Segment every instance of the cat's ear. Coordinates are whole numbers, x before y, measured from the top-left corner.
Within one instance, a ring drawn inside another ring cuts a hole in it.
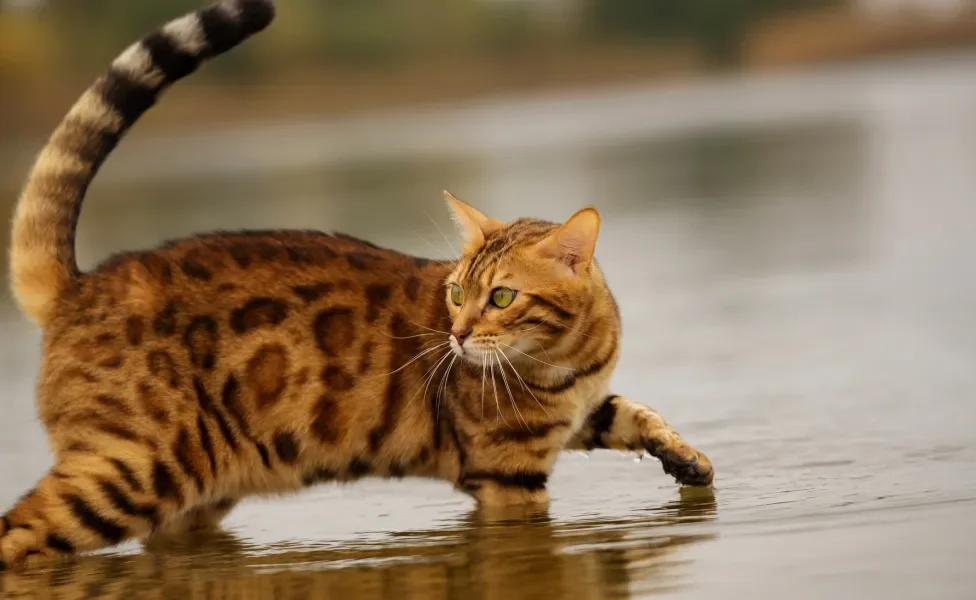
[[[577,212],[571,217],[554,233],[539,243],[536,247],[536,251],[542,256],[557,260],[571,269],[574,273],[578,274],[590,264],[593,258],[600,227],[600,216],[596,209],[588,207]]]
[[[462,202],[445,190],[443,193],[448,205],[452,212],[455,221],[466,242],[466,249],[476,249],[484,245],[486,237],[492,233],[504,227],[503,223],[487,217],[474,208]]]

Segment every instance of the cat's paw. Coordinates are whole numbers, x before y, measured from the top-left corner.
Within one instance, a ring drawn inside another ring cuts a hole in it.
[[[714,477],[714,467],[706,455],[689,446],[683,445],[676,448],[668,448],[653,444],[649,444],[647,450],[661,461],[664,471],[675,478],[679,484],[691,486],[708,486],[712,484]]]

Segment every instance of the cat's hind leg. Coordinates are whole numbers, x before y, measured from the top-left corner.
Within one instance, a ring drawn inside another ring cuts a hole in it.
[[[179,541],[192,536],[219,531],[220,524],[239,502],[239,499],[226,499],[192,508],[183,514],[174,517],[168,522],[153,530],[145,541],[145,545],[150,548],[164,546],[174,541]]]
[[[112,546],[129,539],[148,535],[175,507],[162,504],[147,477],[140,478],[132,467],[120,459],[89,455],[85,456],[70,455],[69,459],[61,461],[9,510],[0,519],[0,570],[11,568],[35,557],[50,558]]]

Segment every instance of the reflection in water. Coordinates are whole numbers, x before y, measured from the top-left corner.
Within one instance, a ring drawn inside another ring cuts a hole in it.
[[[629,597],[635,581],[643,594],[681,587],[686,567],[680,556],[682,546],[715,538],[715,534],[687,525],[714,520],[717,508],[713,494],[706,490],[682,490],[681,499],[647,511],[639,517],[554,522],[547,514],[487,514],[476,511],[451,528],[395,534],[388,543],[318,549],[279,546],[275,554],[255,554],[258,549],[226,532],[213,533],[188,543],[129,556],[88,556],[53,567],[6,574],[0,585],[5,597],[58,598],[139,598],[173,600],[240,598],[284,600],[290,598],[398,598],[432,600],[454,598],[486,600],[521,598],[569,597],[583,599]]]

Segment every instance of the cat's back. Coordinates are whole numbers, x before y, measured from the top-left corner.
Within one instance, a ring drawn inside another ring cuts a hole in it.
[[[241,378],[252,378],[252,385],[274,393],[283,372],[297,378],[319,377],[323,359],[336,366],[331,374],[340,388],[346,375],[368,371],[372,357],[401,336],[427,334],[430,329],[445,329],[447,325],[438,322],[443,304],[442,282],[451,265],[401,253],[343,234],[288,230],[216,233],[170,242],[155,250],[117,254],[86,275],[64,300],[56,318],[47,329],[40,402],[58,413],[59,398],[94,395],[105,387],[129,389],[137,382],[192,391],[192,385],[205,385],[216,395],[232,373]]]
[[[129,313],[157,317],[155,329],[162,333],[169,329],[167,314],[194,309],[228,313],[231,328],[240,333],[262,326],[257,321],[284,321],[290,312],[326,301],[360,293],[365,310],[375,313],[394,299],[417,303],[431,294],[430,284],[438,285],[448,270],[447,263],[411,256],[347,235],[308,231],[268,231],[218,232],[170,242],[155,250],[123,253],[112,257],[84,277],[72,294],[68,294],[59,315],[64,323],[77,326],[103,320],[111,313]]]

